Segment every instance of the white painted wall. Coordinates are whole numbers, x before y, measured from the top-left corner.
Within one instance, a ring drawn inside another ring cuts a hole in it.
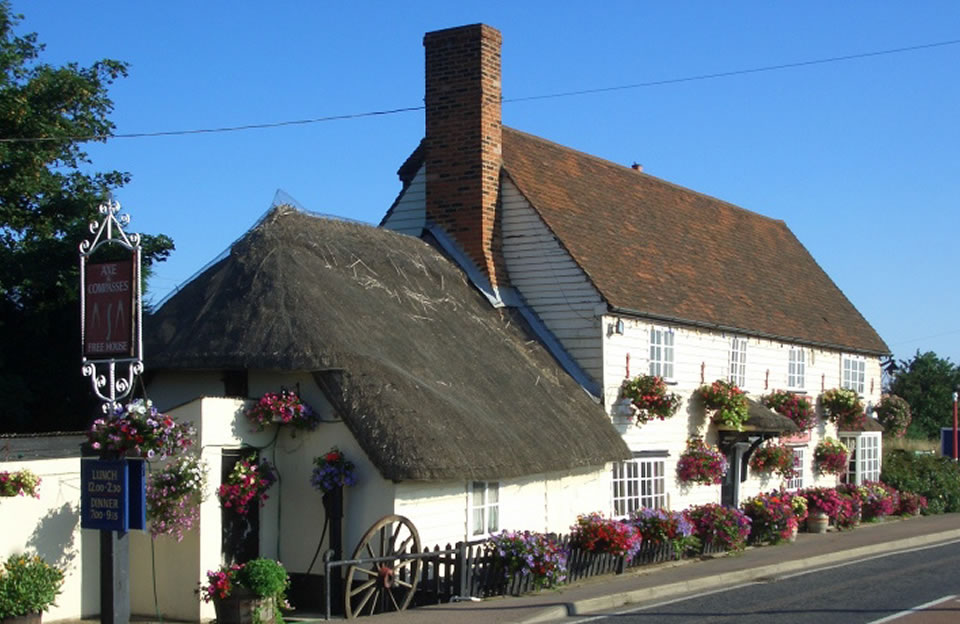
[[[23,469],[28,469],[40,477],[39,498],[27,497],[0,497],[0,558],[5,561],[10,555],[22,553],[40,556],[49,563],[57,565],[66,572],[63,591],[44,617],[45,621],[92,615],[99,612],[99,531],[80,530],[80,457],[0,462],[0,471],[14,472]]]
[[[499,508],[500,530],[567,533],[579,514],[607,510],[609,506],[610,472],[608,465],[567,472],[555,472],[499,481],[500,504]],[[396,513],[410,518],[417,528],[424,546],[455,544],[459,541],[471,541],[479,538],[468,534],[469,482],[450,481],[441,483],[403,482],[396,485]]]

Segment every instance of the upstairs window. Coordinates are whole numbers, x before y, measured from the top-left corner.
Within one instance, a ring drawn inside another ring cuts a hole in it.
[[[499,482],[491,481],[474,481],[471,486],[470,507],[470,531],[472,536],[481,536],[491,534],[499,531]]]
[[[668,329],[655,327],[650,329],[650,357],[649,374],[655,376],[659,376],[665,379],[670,380],[674,379],[674,333]]]
[[[842,388],[853,390],[860,395],[864,395],[865,385],[865,359],[859,357],[849,356],[844,356],[842,362]]]
[[[789,388],[798,389],[803,389],[805,386],[805,353],[804,349],[794,347],[789,350],[789,358],[787,384]]]
[[[739,337],[733,337],[731,344],[729,363],[729,373],[728,380],[740,388],[744,388],[745,384],[747,339]]]

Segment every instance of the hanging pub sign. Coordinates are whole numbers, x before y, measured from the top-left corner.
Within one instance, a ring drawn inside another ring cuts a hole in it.
[[[137,302],[136,291],[138,284],[136,280],[135,257],[132,253],[129,259],[115,262],[87,263],[84,270],[84,356],[90,359],[99,359],[118,356],[131,358],[135,353],[136,323],[135,315]]]
[[[81,463],[81,528],[125,532],[131,529],[143,530],[145,526],[145,474],[144,461],[137,459],[125,459],[109,460],[84,458]]]

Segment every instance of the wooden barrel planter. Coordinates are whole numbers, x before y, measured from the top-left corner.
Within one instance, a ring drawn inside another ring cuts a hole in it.
[[[806,520],[807,528],[807,532],[811,533],[820,534],[826,533],[829,522],[829,516],[823,512],[810,512]]]

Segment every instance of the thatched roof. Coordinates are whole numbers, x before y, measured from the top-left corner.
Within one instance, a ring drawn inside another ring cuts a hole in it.
[[[459,269],[422,240],[381,229],[312,216],[288,207],[277,208],[231,248],[229,255],[203,272],[165,303],[147,322],[147,366],[152,369],[264,369],[312,372],[357,440],[384,477],[395,480],[429,480],[505,478],[598,465],[630,455],[605,413],[560,367],[527,330],[520,316],[506,309],[494,309],[467,281]]]

